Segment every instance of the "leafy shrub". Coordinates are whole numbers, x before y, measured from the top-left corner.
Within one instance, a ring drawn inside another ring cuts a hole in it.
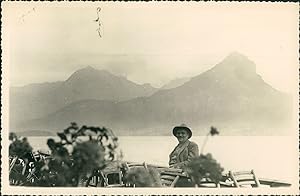
[[[116,158],[116,149],[118,145],[117,139],[111,130],[104,128],[83,126],[79,128],[76,123],[71,123],[71,126],[61,132],[57,133],[60,139],[57,143],[54,139],[48,139],[47,144],[51,152],[50,157],[34,162],[34,173],[32,173],[31,178],[22,183],[22,185],[35,186],[78,186],[80,182],[91,176],[94,170],[100,170],[105,168],[106,164]],[[19,141],[12,133],[11,138],[15,140],[10,147],[10,156],[14,155],[18,156],[24,152],[19,149]],[[13,181],[16,179],[10,179]]]
[[[199,185],[201,184],[201,180],[206,179],[212,182],[217,183],[222,180],[223,176],[222,177],[222,173],[224,170],[218,162],[214,159],[210,153],[209,153],[205,155],[201,154],[200,156],[194,158],[187,166],[186,170],[187,172],[191,177],[194,182]]]
[[[136,187],[161,187],[162,185],[161,186],[160,174],[157,169],[153,168],[136,167],[129,169],[129,170],[125,176],[125,182],[128,184],[134,185]]]
[[[26,137],[23,138],[17,137],[18,136],[14,133],[10,133],[9,135],[9,139],[11,142],[11,144],[9,146],[9,155],[12,156],[16,156],[20,158],[27,158],[30,153],[32,153],[32,149],[33,150]]]

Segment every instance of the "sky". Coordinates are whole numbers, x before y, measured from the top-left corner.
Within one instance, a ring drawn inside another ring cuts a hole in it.
[[[157,88],[176,78],[191,77],[199,74],[215,65],[232,52],[236,51],[245,55],[257,64],[257,72],[268,83],[278,90],[293,93],[298,86],[298,3],[231,3],[201,2],[193,3],[183,2],[179,3],[163,2],[106,3],[102,2],[62,2],[58,3],[46,2],[7,2],[2,4],[5,46],[4,51],[8,61],[10,86],[20,86],[32,83],[48,82],[66,80],[75,70],[88,66],[92,66],[98,69],[105,69],[115,74],[125,76],[130,80],[140,84],[149,83]],[[94,21],[97,17],[97,7],[101,7],[99,14],[102,38],[97,33],[98,23]]]

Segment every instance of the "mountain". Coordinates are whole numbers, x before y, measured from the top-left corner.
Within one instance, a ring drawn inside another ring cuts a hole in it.
[[[170,89],[178,87],[184,84],[185,83],[191,79],[187,77],[182,77],[184,78],[177,78],[173,80],[172,80],[168,83],[162,86],[161,89]]]
[[[187,82],[182,85],[175,88],[159,90],[150,96],[136,98],[120,102],[92,100],[85,100],[73,103],[53,113],[38,119],[28,121],[21,126],[27,129],[31,129],[60,130],[66,127],[69,123],[74,121],[83,124],[105,126],[109,127],[116,131],[118,135],[170,135],[170,131],[173,126],[183,122],[191,126],[195,131],[195,135],[201,135],[206,134],[208,128],[212,125],[222,129],[221,133],[225,135],[263,135],[267,134],[272,135],[280,134],[290,122],[292,111],[291,98],[287,95],[276,90],[266,83],[263,80],[256,72],[256,65],[246,57],[238,53],[232,53],[221,62],[209,70],[199,75],[192,78]]]
[[[139,85],[130,81],[123,77],[116,76],[104,70],[98,70],[88,66],[75,72],[65,81],[50,83],[33,84],[22,87],[12,87],[10,90],[10,124],[12,129],[17,128],[17,124],[21,122],[47,115],[72,103],[82,100],[90,99],[103,100],[109,100],[117,102],[143,96],[149,96],[157,90],[148,84],[143,85]]]

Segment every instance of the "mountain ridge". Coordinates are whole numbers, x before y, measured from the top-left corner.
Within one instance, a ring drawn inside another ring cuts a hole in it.
[[[107,71],[94,69],[90,66],[88,66],[75,72],[64,81],[49,83],[40,83],[28,85],[21,87],[14,87],[10,88],[10,122],[11,127],[15,128],[15,125],[20,122],[41,117],[51,113],[67,105],[80,100],[89,99],[108,100],[120,101],[142,96],[147,96],[158,90],[150,85],[140,85],[132,82],[122,77],[115,76]]]
[[[184,122],[194,127],[199,127],[215,125],[225,126],[237,129],[233,127],[241,127],[246,130],[254,130],[258,127],[269,130],[272,126],[279,127],[283,124],[288,124],[291,113],[290,99],[287,95],[278,91],[263,81],[262,77],[257,74],[255,64],[247,58],[236,53],[229,56],[212,68],[192,78],[187,82],[180,86],[170,89],[162,89],[155,92],[149,96],[135,98],[118,102],[110,101],[83,101],[79,103],[75,102],[72,107],[62,108],[58,111],[47,116],[33,120],[22,125],[24,127],[45,129],[54,128],[61,129],[66,126],[71,122],[75,121],[81,124],[88,124],[106,126],[119,130],[126,130],[121,135],[131,133],[133,129],[138,133],[142,134],[147,130],[164,130],[181,123]],[[160,131],[157,135],[164,134],[168,134],[164,131]],[[243,135],[248,133],[236,132]],[[254,131],[253,134],[260,134]]]

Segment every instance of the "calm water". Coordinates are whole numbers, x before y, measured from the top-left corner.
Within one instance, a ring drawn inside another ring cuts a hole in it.
[[[218,136],[214,137],[210,137],[204,150],[204,153],[212,153],[213,157],[217,159],[226,171],[233,170],[233,171],[244,170],[249,170],[253,169],[259,177],[275,179],[281,180],[285,180],[293,184],[297,182],[298,178],[298,145],[293,137],[283,136],[246,136],[242,137],[238,136]],[[130,161],[151,163],[158,165],[167,166],[168,160],[168,155],[177,144],[177,141],[175,137],[163,136],[124,136],[119,138],[120,147],[124,155],[124,160]],[[48,150],[46,142],[49,137],[27,137],[34,149],[41,149]],[[204,139],[204,137],[195,137],[190,139],[198,144],[200,149]]]

